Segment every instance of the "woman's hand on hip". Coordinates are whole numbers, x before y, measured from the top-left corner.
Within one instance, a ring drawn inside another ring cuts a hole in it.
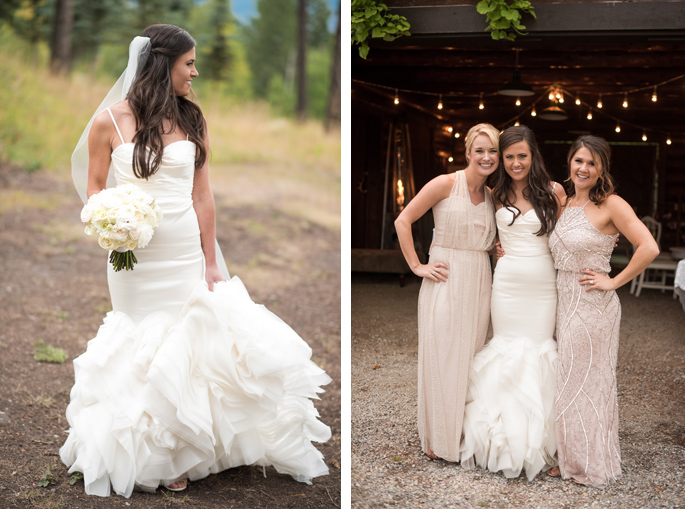
[[[448,266],[442,262],[438,262],[436,263],[420,264],[413,269],[414,274],[420,277],[430,279],[436,282],[445,282],[448,277]]]
[[[578,280],[581,285],[585,287],[585,291],[595,290],[610,291],[615,290],[614,286],[613,279],[605,275],[589,270],[581,270],[582,277]]]

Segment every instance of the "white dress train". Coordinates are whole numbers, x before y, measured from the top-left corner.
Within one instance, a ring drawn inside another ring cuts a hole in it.
[[[554,338],[557,296],[556,291],[556,273],[548,244],[548,235],[536,236],[541,224],[534,210],[518,216],[512,225],[513,211],[502,207],[496,213],[500,241],[506,255],[497,261],[493,282],[491,308],[494,336],[484,348],[475,356],[471,372],[464,419],[464,437],[460,449],[462,467],[469,469],[479,466],[494,472],[502,471],[507,478],[519,477],[523,469],[531,481],[542,469],[556,465],[555,416],[553,407],[555,394],[557,349]]]
[[[83,472],[86,494],[109,496],[110,490],[129,498],[134,488],[151,491],[180,479],[195,480],[237,465],[270,465],[304,483],[329,472],[322,455],[310,442],[327,442],[331,430],[317,419],[318,414],[312,402],[331,379],[311,359],[311,349],[290,327],[264,307],[253,302],[237,276],[209,291],[204,280],[204,263],[198,223],[191,198],[196,148],[192,141],[178,141],[165,147],[161,167],[148,181],[136,178],[132,171],[133,144],[123,140],[112,153],[112,167],[118,184],[132,183],[154,196],[165,214],[148,247],[136,251],[138,262],[132,271],[115,272],[109,263],[108,278],[113,308],[83,354],[74,360],[75,380],[66,416],[71,429],[59,455],[71,472]]]

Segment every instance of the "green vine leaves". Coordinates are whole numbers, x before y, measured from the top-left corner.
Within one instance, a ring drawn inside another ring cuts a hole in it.
[[[523,13],[531,14],[536,20],[536,15],[530,1],[524,0],[515,0],[510,4],[505,0],[480,0],[477,5],[477,11],[481,14],[486,14],[486,19],[489,23],[485,30],[491,30],[491,37],[495,40],[505,40],[514,41],[517,35],[527,35],[521,31],[527,29],[520,22]]]
[[[351,0],[351,31],[352,45],[359,45],[359,55],[365,60],[369,52],[368,38],[382,38],[386,41],[392,41],[401,36],[410,36],[410,24],[404,16],[390,14],[387,5],[373,0]]]

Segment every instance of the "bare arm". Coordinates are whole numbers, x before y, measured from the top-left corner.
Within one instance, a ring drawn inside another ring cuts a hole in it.
[[[215,217],[215,205],[209,181],[209,162],[208,157],[201,169],[195,170],[192,195],[193,205],[197,216],[200,231],[201,245],[204,254],[206,267],[205,278],[210,291],[213,291],[214,283],[225,280],[218,267],[216,260],[215,237],[216,232]],[[209,133],[206,129],[205,146],[209,155]]]
[[[111,161],[112,150],[111,146],[112,135],[114,131],[114,127],[110,117],[104,112],[95,117],[88,138],[88,147],[89,159],[88,170],[87,193],[88,198],[106,188],[107,178]]]
[[[441,262],[425,264],[421,264],[415,249],[411,227],[413,223],[421,217],[438,202],[448,197],[454,180],[451,175],[441,175],[428,182],[408,204],[395,221],[395,227],[402,252],[411,270],[420,277],[427,277],[435,281],[440,282],[447,280],[447,265]]]
[[[563,206],[565,205],[567,196],[565,191],[563,185],[557,182],[554,188],[553,193],[557,203],[557,219],[560,217],[563,210]],[[554,185],[554,183],[551,184]]]
[[[580,271],[589,276],[584,276],[586,287],[586,291],[591,289],[614,290],[619,288],[641,273],[656,257],[659,253],[659,249],[650,231],[635,214],[632,208],[626,201],[616,195],[607,198],[606,205],[610,220],[613,224],[627,239],[635,247],[635,251],[627,267],[613,278],[601,275],[591,271]],[[595,285],[589,285],[588,277],[594,281]]]

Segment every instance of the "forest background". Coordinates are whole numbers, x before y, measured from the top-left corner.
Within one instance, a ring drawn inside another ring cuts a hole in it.
[[[3,0],[0,4],[0,53],[6,61],[38,70],[51,69],[51,75],[68,76],[72,84],[94,88],[100,83],[110,85],[126,67],[129,42],[149,24],[170,23],[185,27],[197,41],[197,64],[201,79],[194,80],[193,87],[203,108],[208,104],[224,109],[251,103],[260,108],[266,116],[315,120],[324,123],[326,129],[339,128],[340,109],[339,0],[236,0],[240,14],[235,15],[231,0]],[[6,160],[31,168],[54,167],[63,154],[53,154],[42,140],[40,149],[25,141],[27,137],[35,137],[35,123],[24,121],[34,106],[24,104],[28,99],[47,95],[42,87],[53,85],[39,76],[30,76],[18,86],[16,80],[0,94],[4,107],[0,114],[0,155]],[[63,111],[73,106],[67,103],[42,108],[39,114],[56,116],[69,133],[80,130],[89,118]]]

